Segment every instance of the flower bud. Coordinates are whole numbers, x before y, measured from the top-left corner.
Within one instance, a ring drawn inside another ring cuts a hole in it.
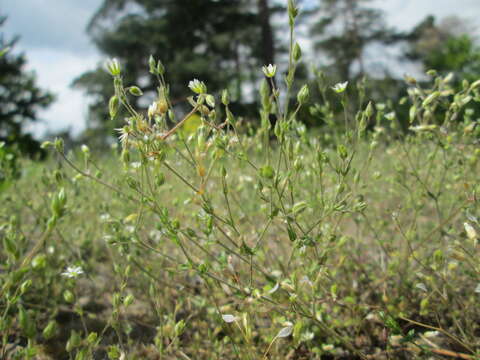
[[[262,70],[264,74],[267,78],[272,78],[275,76],[277,67],[276,66],[276,65],[269,64],[268,66],[264,66],[263,65]]]
[[[226,89],[222,91],[222,95],[221,100],[222,98],[222,102],[226,107],[229,103],[230,100],[229,97],[228,89],[227,91]]]
[[[107,69],[110,73],[112,76],[116,76],[120,75],[121,71],[121,69],[118,60],[114,58],[114,59],[108,61],[106,65]]]
[[[297,95],[297,98],[298,102],[300,105],[305,104],[308,100],[310,95],[308,85],[305,84],[300,90]]]
[[[157,74],[156,63],[154,58],[153,55],[150,55],[149,60],[149,72],[152,74]]]
[[[293,48],[292,54],[293,56],[293,58],[296,62],[299,61],[302,55],[302,53],[300,45],[296,42]]]
[[[199,79],[195,79],[191,81],[190,81],[188,85],[188,86],[194,93],[199,94],[203,94],[207,92],[207,88],[204,82],[197,80]]]
[[[215,99],[213,95],[208,94],[206,97],[206,101],[207,105],[213,108],[215,107]]]

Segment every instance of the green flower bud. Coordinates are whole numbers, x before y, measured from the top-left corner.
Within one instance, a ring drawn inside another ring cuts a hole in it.
[[[149,60],[149,72],[152,74],[157,74],[156,63],[155,59],[154,59],[153,55],[150,55]]]
[[[308,100],[310,95],[308,85],[305,84],[300,90],[297,95],[297,100],[300,105],[305,104]]]
[[[56,140],[55,138],[54,146],[57,152],[63,153],[64,149],[64,143],[62,138],[57,138]]]
[[[222,102],[226,107],[229,103],[230,100],[229,97],[228,89],[227,91],[226,89],[222,91],[222,97],[221,95]]]
[[[156,70],[159,75],[164,75],[165,71],[165,68],[163,64],[159,59],[157,63],[157,68]]]
[[[297,62],[301,59],[302,53],[300,45],[296,42],[293,48],[292,55],[293,55],[293,59]]]
[[[215,99],[213,95],[208,94],[206,97],[206,101],[207,105],[213,108],[215,107]]]

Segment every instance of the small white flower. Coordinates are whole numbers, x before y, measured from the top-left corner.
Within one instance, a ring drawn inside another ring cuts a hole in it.
[[[335,84],[332,88],[336,93],[343,93],[346,89],[348,85],[348,81],[345,82],[341,83],[339,83]]]
[[[115,130],[120,133],[119,138],[120,142],[121,142],[123,147],[125,147],[128,145],[128,141],[130,136],[132,132],[130,128],[131,127],[125,126],[122,128],[116,128]]]
[[[90,152],[90,150],[88,146],[84,144],[82,144],[81,147],[81,151],[85,154],[89,154]]]
[[[121,71],[119,63],[117,59],[115,58],[112,59],[107,61],[106,66],[107,69],[113,77],[114,76],[120,75]]]
[[[100,214],[100,219],[102,222],[106,222],[110,220],[111,218],[110,214],[106,213],[105,213],[101,215]]]
[[[157,109],[158,107],[157,102],[153,102],[148,108],[148,112],[147,112],[149,120],[150,119],[157,113]]]
[[[132,162],[130,165],[132,168],[137,169],[141,167],[141,162]]]
[[[263,65],[262,70],[266,77],[271,78],[272,78],[275,76],[277,67],[276,66],[276,65],[269,64],[268,66],[264,66]]]
[[[191,81],[190,81],[188,85],[189,88],[194,92],[198,94],[203,94],[207,92],[207,88],[204,82],[197,80],[199,79],[195,79]]]
[[[236,319],[237,318],[233,315],[229,314],[224,314],[223,316],[222,314],[222,319],[227,323],[231,323],[235,321]]]
[[[390,112],[384,115],[387,120],[392,121],[394,120],[396,116],[395,112]]]
[[[79,276],[84,273],[83,269],[79,266],[68,266],[67,268],[61,275],[66,277],[69,278],[75,278]]]

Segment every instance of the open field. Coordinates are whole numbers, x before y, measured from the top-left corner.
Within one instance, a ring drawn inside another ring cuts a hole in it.
[[[113,360],[127,354],[127,358],[253,359],[376,358],[431,358],[445,350],[473,355],[479,344],[477,235],[478,147],[474,139],[457,130],[444,133],[437,129],[395,141],[379,131],[342,147],[323,134],[308,135],[300,124],[283,143],[262,140],[262,134],[252,137],[216,134],[202,142],[192,135],[188,141],[171,140],[164,157],[142,159],[136,152],[122,166],[115,149],[110,154],[70,153],[66,158],[93,179],[80,174],[59,157],[44,164],[22,162],[22,177],[2,193],[1,230],[3,241],[1,277],[3,353],[25,348],[36,349],[34,358],[104,358],[106,351]],[[76,277],[61,276],[68,266],[79,266],[84,271]]]

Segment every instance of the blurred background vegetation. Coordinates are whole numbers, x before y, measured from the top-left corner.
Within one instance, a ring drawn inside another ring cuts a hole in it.
[[[152,100],[156,94],[155,79],[148,71],[148,56],[153,55],[164,63],[173,102],[177,109],[187,108],[188,81],[195,77],[205,81],[212,93],[217,94],[226,87],[232,96],[232,110],[254,126],[258,121],[258,88],[260,81],[260,67],[265,64],[276,63],[282,71],[287,67],[288,29],[283,2],[271,0],[168,0],[164,1],[144,0],[104,0],[90,20],[86,31],[104,58],[117,58],[125,69],[125,83],[139,85]],[[306,60],[297,71],[298,83],[309,82],[313,91],[310,101],[314,105],[301,113],[301,120],[311,127],[321,126],[327,122],[321,104],[326,102],[323,96],[334,96],[320,87],[318,79],[327,77],[329,84],[346,81],[360,83],[366,96],[354,101],[370,100],[387,103],[396,114],[401,122],[408,117],[399,100],[406,95],[405,73],[414,66],[419,75],[431,68],[442,74],[453,73],[456,88],[461,88],[463,79],[471,81],[480,78],[480,50],[472,28],[465,20],[453,17],[440,21],[429,15],[409,32],[400,32],[385,22],[385,14],[369,0],[305,0],[299,2],[302,10],[298,37]],[[37,120],[38,110],[48,106],[55,98],[48,92],[37,87],[34,74],[25,71],[26,56],[15,52],[16,39],[6,39],[2,32],[0,36],[0,49],[9,48],[0,60],[0,141],[23,153],[37,156],[40,152],[36,138],[26,130],[29,123]],[[110,121],[105,105],[113,91],[111,81],[102,64],[97,69],[78,75],[72,86],[84,92],[90,100],[86,131],[69,140],[74,143],[85,143],[97,148],[110,144],[123,119],[118,116],[116,121]],[[138,100],[146,102],[133,105],[147,108],[148,96]],[[395,60],[382,55],[389,51],[395,53]],[[0,21],[0,28],[7,19],[7,13]],[[69,133],[61,133],[62,137],[68,137]],[[419,82],[425,79],[417,76]]]

